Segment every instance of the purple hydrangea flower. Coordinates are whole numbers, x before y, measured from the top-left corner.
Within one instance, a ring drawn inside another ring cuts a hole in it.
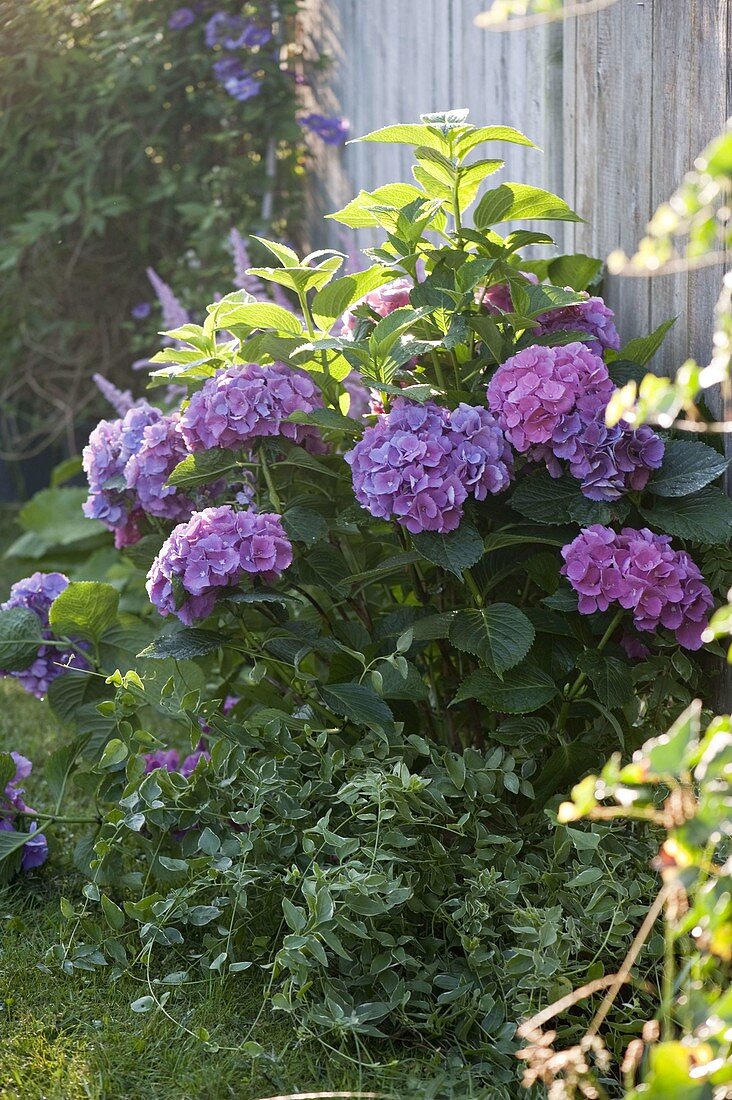
[[[15,829],[14,818],[16,814],[34,812],[24,800],[25,789],[20,785],[32,772],[32,763],[28,758],[12,750],[10,754],[15,764],[15,773],[7,783],[0,797],[0,831],[11,831]],[[28,830],[32,837],[23,847],[21,858],[21,869],[25,871],[42,866],[48,855],[48,846],[45,836],[37,831],[38,827],[36,822],[31,822]]]
[[[53,635],[49,627],[48,612],[54,600],[69,584],[67,576],[57,572],[47,573],[37,572],[11,586],[9,599],[0,605],[0,610],[9,610],[13,608],[23,608],[36,614],[40,620],[43,638],[52,641]],[[7,672],[0,670],[0,675],[8,675],[18,680],[25,690],[41,699],[46,695],[51,682],[69,668],[85,669],[89,667],[85,659],[74,651],[57,646],[41,645],[32,663],[24,670]],[[19,756],[16,761],[19,770],[15,775],[24,778],[30,771],[29,762]],[[22,775],[23,769],[27,764],[29,769]]]
[[[201,739],[196,749],[185,758],[180,768],[180,774],[186,778],[190,777],[201,760],[208,762],[212,759],[206,747],[205,742]]]
[[[406,278],[400,277],[368,293],[351,307],[342,317],[341,335],[345,338],[352,339],[358,322],[354,312],[357,307],[365,304],[380,317],[386,317],[395,310],[410,305],[409,294],[412,288],[412,283]]]
[[[144,429],[142,443],[138,451],[131,455],[125,466],[124,473],[126,485],[134,494],[137,503],[145,513],[162,518],[178,521],[189,515],[193,509],[193,502],[185,493],[166,485],[167,478],[173,470],[188,454],[181,434],[178,414],[163,416]]]
[[[661,467],[665,449],[663,442],[650,427],[645,425],[635,430],[622,421],[612,428],[606,427],[603,408],[599,415],[585,427],[575,441],[572,458],[569,464],[570,473],[581,481],[581,490],[587,498],[597,501],[615,501],[629,491],[641,491],[647,484],[652,471]]]
[[[589,339],[582,341],[599,356],[607,348],[618,350],[620,346],[620,339],[614,323],[614,313],[600,297],[591,297],[584,292],[584,302],[552,310],[537,318],[539,329],[534,331],[535,336],[545,336],[560,331],[571,331],[588,332]],[[566,288],[570,293],[573,288]]]
[[[591,525],[561,550],[565,561],[562,571],[578,594],[578,607],[581,614],[604,611],[613,603],[632,611],[634,627],[641,631],[656,631],[661,625],[673,631],[679,644],[691,650],[699,649],[713,603],[712,595],[697,566],[686,552],[673,550],[669,536],[655,534],[648,529],[625,528],[619,533],[601,525]]]
[[[281,517],[275,514],[236,511],[229,505],[197,511],[187,522],[178,525],[161,549],[148,574],[147,589],[152,603],[163,616],[174,614],[187,625],[208,616],[214,608],[217,594],[222,588],[237,586],[246,575],[259,576],[269,583],[275,581],[292,562],[292,546],[282,527]]]
[[[316,113],[311,113],[300,118],[299,121],[302,126],[319,136],[324,143],[336,146],[343,145],[347,140],[350,130],[350,124],[347,119],[340,117],[331,117]]]
[[[323,450],[318,430],[311,426],[288,423],[286,418],[296,411],[310,412],[323,406],[320,393],[308,375],[281,364],[276,363],[265,367],[249,364],[222,369],[204,383],[202,389],[193,395],[188,407],[181,416],[181,430],[188,449],[194,452],[217,447],[239,449],[249,444],[257,437],[284,436],[312,450]]]
[[[168,26],[170,29],[177,30],[183,29],[191,25],[195,20],[196,16],[194,11],[188,7],[182,7],[173,11],[168,20]]]
[[[133,319],[138,320],[144,320],[150,315],[152,306],[147,302],[140,302],[133,306],[130,312]]]
[[[395,401],[391,411],[365,432],[361,440],[344,457],[351,467],[355,495],[360,504],[378,518],[393,518],[412,533],[427,531],[448,532],[457,529],[462,516],[464,503],[470,492],[479,499],[505,488],[510,477],[505,439],[488,412],[462,405],[452,415],[445,409],[430,402],[420,406],[400,398]]]
[[[230,78],[224,81],[224,88],[230,96],[240,102],[244,102],[258,95],[262,85],[261,81],[245,73],[241,78]]]
[[[532,346],[517,353],[500,366],[491,379],[487,390],[489,407],[497,417],[500,426],[515,449],[535,460],[561,457],[570,460],[574,454],[576,438],[582,427],[592,421],[606,405],[614,389],[606,367],[602,360],[581,343],[574,343],[558,348]]]

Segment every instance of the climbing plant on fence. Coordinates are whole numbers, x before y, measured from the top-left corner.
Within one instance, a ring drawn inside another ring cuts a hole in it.
[[[506,229],[506,224],[577,219],[561,197],[518,183],[484,186],[501,167],[501,143],[532,143],[510,126],[473,127],[459,110],[379,131],[362,140],[404,142],[415,149],[414,183],[385,184],[330,215],[346,226],[383,229],[365,271],[341,277],[342,255],[331,252],[304,257],[278,242],[263,242],[273,259],[248,275],[286,289],[297,309],[237,291],[210,305],[204,324],[177,327],[151,366],[150,386],[187,388],[172,414],[144,401],[94,429],[83,457],[90,490],[65,546],[113,530],[118,551],[100,547],[95,581],[44,572],[15,587],[0,613],[0,665],[48,702],[75,733],[47,769],[56,812],[28,811],[20,789],[29,761],[5,757],[6,808],[0,846],[7,875],[41,862],[69,783],[88,794],[90,820],[74,856],[87,881],[81,897],[63,900],[66,932],[47,960],[68,972],[133,970],[148,982],[132,1009],[176,1014],[176,987],[206,975],[263,975],[266,1002],[333,1049],[410,1037],[468,1060],[499,1096],[516,1096],[517,1022],[584,982],[618,970],[655,890],[649,822],[585,824],[557,811],[566,790],[617,752],[632,753],[707,690],[708,671],[697,655],[713,608],[729,585],[724,553],[732,527],[732,504],[717,484],[727,462],[716,447],[647,426],[606,425],[606,409],[620,386],[641,377],[670,325],[622,347],[610,309],[592,292],[602,265],[585,255],[557,256],[544,229]],[[664,938],[651,930],[638,959],[635,981],[613,1005],[602,1033],[607,1050],[617,1056],[653,1013]],[[36,510],[15,553],[57,554]],[[580,1002],[561,1035],[570,1041],[585,1033],[591,1010]],[[600,1063],[600,1084],[618,1093],[609,1062]],[[526,247],[548,248],[547,259],[524,259]]]

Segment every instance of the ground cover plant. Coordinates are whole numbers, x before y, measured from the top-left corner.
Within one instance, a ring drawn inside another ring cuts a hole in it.
[[[380,1071],[379,1041],[421,1045],[438,1064],[458,1058],[488,1097],[517,1095],[516,1024],[577,985],[618,969],[654,895],[653,840],[646,823],[577,825],[555,814],[565,791],[617,751],[633,752],[708,689],[710,670],[698,653],[715,604],[729,586],[728,551],[732,505],[716,483],[727,461],[709,444],[605,417],[618,388],[640,377],[671,324],[622,348],[611,312],[595,292],[601,264],[583,255],[527,259],[524,249],[551,247],[549,235],[504,224],[578,218],[560,197],[518,183],[481,188],[500,167],[500,142],[532,143],[509,126],[472,127],[461,111],[366,136],[415,147],[414,181],[363,192],[333,217],[350,228],[381,226],[385,236],[364,272],[338,277],[344,257],[331,251],[302,258],[288,246],[265,241],[274,263],[248,273],[291,294],[292,309],[240,290],[210,305],[205,324],[178,326],[152,364],[152,387],[184,386],[187,394],[172,413],[145,401],[95,428],[83,456],[89,493],[59,487],[20,516],[27,528],[14,553],[68,555],[75,579],[46,568],[13,588],[0,613],[0,665],[76,731],[44,768],[53,803],[47,814],[26,808],[24,746],[3,757],[5,802],[0,845],[5,875],[33,874],[72,794],[87,801],[74,858],[86,886],[61,904],[67,926],[45,963],[68,974],[136,975],[143,981],[134,1012],[164,1014],[211,1048],[208,1029],[189,1026],[177,1008],[188,985],[218,976],[230,983],[262,978],[262,1008],[290,1019],[298,1036]],[[653,1013],[663,937],[648,933],[635,982],[616,999],[602,1033],[615,1056]],[[591,1017],[581,1002],[563,1025],[562,1042],[580,1037]],[[601,1064],[600,1086],[620,1096],[621,1082]],[[94,570],[78,562],[94,546]],[[264,1053],[247,1035],[250,1057]]]

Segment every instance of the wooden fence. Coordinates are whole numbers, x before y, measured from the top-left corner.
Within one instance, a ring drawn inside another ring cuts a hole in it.
[[[308,48],[333,59],[314,90],[316,109],[349,117],[354,136],[397,121],[416,121],[421,112],[469,106],[474,123],[508,123],[527,133],[545,152],[505,146],[506,167],[498,178],[533,183],[561,194],[586,220],[586,224],[559,226],[561,249],[605,256],[618,246],[632,252],[654,208],[671,194],[706,143],[721,130],[732,109],[732,0],[622,0],[600,13],[530,30],[498,33],[477,29],[473,17],[489,5],[481,0],[305,0],[304,25]],[[655,366],[671,371],[689,355],[708,359],[713,311],[722,272],[714,268],[692,273],[648,279],[607,277],[605,292],[625,340],[648,331],[670,316],[679,315],[673,333]],[[353,234],[322,220],[322,214],[341,206],[358,191],[409,177],[409,149],[394,146],[353,145],[341,150],[317,147],[310,191],[309,227],[313,247],[353,247]]]

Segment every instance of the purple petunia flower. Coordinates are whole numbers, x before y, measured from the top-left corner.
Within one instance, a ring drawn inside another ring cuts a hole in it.
[[[130,312],[133,319],[138,320],[144,320],[150,315],[152,306],[147,302],[140,302],[133,306]]]
[[[48,844],[45,835],[39,832],[37,822],[31,822],[29,828],[31,839],[22,847],[21,866],[23,872],[43,866],[48,857]]]
[[[249,364],[222,369],[204,383],[202,389],[193,395],[188,407],[181,416],[181,431],[188,449],[194,452],[217,447],[239,449],[250,444],[256,437],[283,436],[313,450],[323,450],[319,433],[314,427],[287,422],[287,417],[297,411],[310,412],[323,406],[319,391],[308,375],[281,364],[276,363],[265,367]]]
[[[157,769],[162,769],[172,773],[178,770],[180,759],[177,749],[159,749],[142,755],[145,762],[145,773],[148,774]]]
[[[168,20],[168,26],[170,29],[177,30],[183,29],[189,26],[195,21],[196,17],[195,13],[190,7],[182,7],[175,10],[170,16]]]
[[[331,117],[316,113],[311,113],[298,119],[300,125],[314,133],[326,144],[337,146],[343,145],[347,140],[350,130],[350,124],[347,119],[340,117]]]
[[[264,45],[272,39],[272,33],[269,28],[250,22],[240,15],[231,14],[226,12],[217,12],[208,20],[205,30],[205,42],[211,48],[219,47],[227,50],[250,49]]]
[[[380,419],[344,457],[351,467],[355,495],[360,504],[378,518],[393,518],[412,533],[427,531],[449,532],[458,528],[463,512],[463,505],[469,494],[483,500],[487,493],[498,493],[510,482],[509,453],[502,433],[488,411],[460,405],[451,416],[448,410],[429,402],[420,406],[400,398],[395,401],[391,411]]]
[[[247,575],[260,576],[269,584],[277,579],[292,562],[292,546],[282,527],[281,517],[275,514],[235,511],[229,504],[196,512],[187,522],[178,525],[164,544],[148,573],[147,588],[150,600],[162,615],[174,614],[188,626],[212,613],[220,589],[237,586]]]
[[[67,576],[57,572],[47,573],[37,572],[11,585],[9,599],[0,605],[0,611],[21,608],[31,611],[39,617],[43,639],[50,640],[54,638],[49,626],[48,612],[54,600],[69,584]],[[41,699],[46,695],[51,682],[69,668],[84,669],[89,667],[88,662],[74,650],[52,645],[41,645],[33,661],[28,668],[18,671],[0,671],[0,675],[8,675],[18,680],[25,690]],[[17,757],[16,778],[24,778],[30,771],[29,762],[23,757]]]
[[[258,95],[262,85],[261,81],[245,73],[241,78],[230,78],[224,81],[224,88],[230,96],[240,102],[244,102]]]
[[[211,756],[206,747],[204,740],[201,738],[196,749],[186,757],[180,767],[180,774],[186,778],[190,777],[202,759],[207,762],[211,760]]]
[[[648,529],[625,528],[619,533],[601,525],[591,525],[561,550],[565,563],[561,570],[578,594],[578,610],[583,614],[607,610],[612,602],[632,611],[634,626],[641,631],[656,631],[661,625],[673,631],[679,644],[691,650],[699,649],[713,603],[712,595],[697,566],[686,552],[673,550],[669,536],[655,534]]]

